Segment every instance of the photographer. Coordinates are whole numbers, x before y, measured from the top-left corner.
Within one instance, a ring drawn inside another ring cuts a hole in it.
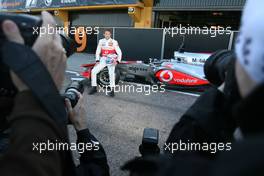
[[[11,70],[10,73],[11,80],[18,92],[13,96],[15,92],[10,92],[6,87],[7,84],[1,85],[0,108],[3,113],[1,113],[1,122],[7,122],[9,125],[1,124],[1,132],[10,127],[8,149],[0,159],[0,171],[1,175],[25,175],[30,176],[37,175],[42,176],[52,175],[50,176],[68,175],[72,176],[76,174],[77,169],[81,175],[88,175],[105,176],[109,175],[109,169],[107,163],[106,156],[100,144],[97,152],[84,152],[81,157],[81,164],[76,170],[68,151],[60,150],[47,150],[40,152],[40,145],[35,144],[45,144],[49,141],[56,143],[69,144],[66,125],[60,126],[58,122],[51,118],[51,114],[44,108],[40,100],[36,98],[33,92],[20,78],[18,74]],[[7,40],[1,44],[1,58],[9,59],[14,58],[20,59],[31,58],[40,59],[43,64],[46,68],[52,80],[57,93],[57,97],[42,97],[53,100],[57,98],[59,103],[64,104],[58,91],[62,88],[66,66],[66,52],[62,45],[61,38],[56,34],[47,33],[38,37],[32,48],[32,49],[24,45],[24,40],[20,33],[18,26],[13,21],[5,20],[2,24],[1,28]],[[89,129],[83,128],[88,124],[84,121],[85,117],[83,98],[79,95],[81,100],[74,110],[66,99],[66,103],[69,113],[69,117],[78,132],[78,142],[86,143],[87,142],[97,142],[93,135],[89,133]],[[46,12],[42,12],[42,18],[43,20],[42,27],[55,27],[55,22],[52,16]],[[31,77],[42,76],[37,68],[32,68]],[[51,88],[47,85],[41,85],[42,86]],[[1,79],[7,79],[1,75]],[[52,90],[47,89],[47,93]],[[34,66],[35,63],[30,63]]]
[[[85,107],[87,99],[87,93],[84,93],[84,98],[82,94],[78,93],[79,99],[78,103],[77,104],[74,108],[72,108],[71,103],[68,98],[67,100],[66,98],[66,106],[68,111],[69,117],[69,119],[73,125],[77,133],[77,144],[82,143],[86,144],[88,143],[99,144],[98,150],[86,150],[82,153],[81,154],[80,160],[80,164],[77,168],[77,175],[80,176],[109,176],[109,167],[107,163],[107,160],[105,152],[102,146],[98,141],[90,132],[88,128],[87,113]]]
[[[232,109],[235,104],[241,100],[241,97],[238,90],[237,82],[235,76],[235,64],[236,60],[235,55],[232,51],[222,50],[213,54],[208,60],[208,67],[212,67],[211,70],[217,70],[218,68],[209,62],[219,60],[223,73],[222,78],[216,79],[216,77],[221,77],[221,75],[213,77],[213,81],[218,80],[218,82],[214,82],[214,85],[200,96],[196,101],[187,111],[174,126],[166,142],[167,145],[175,143],[180,143],[180,141],[187,144],[190,143],[197,143],[201,144],[205,143],[209,144],[214,143],[218,144],[221,143],[227,143],[233,140],[233,135],[237,126],[235,121],[232,117]],[[212,153],[210,150],[191,150],[184,152],[180,151],[173,152],[172,156],[176,156],[184,154],[198,155],[207,159],[214,159],[217,155],[218,151]],[[171,150],[165,150],[166,153],[171,154]],[[208,71],[210,74],[214,74]]]
[[[17,87],[18,92],[13,100],[9,100],[9,106],[14,105],[8,108],[13,110],[7,114],[7,118],[11,131],[9,138],[9,143],[8,150],[5,155],[1,157],[0,171],[1,175],[28,175],[26,176],[35,175],[69,175],[72,173],[69,167],[69,162],[65,161],[67,159],[65,152],[49,151],[44,154],[41,154],[37,151],[33,151],[33,143],[42,142],[49,140],[67,141],[67,135],[50,117],[33,95],[27,86],[20,79],[12,70],[10,74],[13,84]],[[60,38],[56,35],[49,34],[39,37],[31,50],[27,49],[23,44],[24,40],[20,34],[19,30],[16,24],[9,20],[3,22],[1,27],[8,41],[5,43],[1,43],[2,47],[3,48],[7,49],[1,52],[6,52],[19,60],[19,57],[38,57],[46,67],[58,89],[61,88],[66,66],[66,58],[65,51],[61,45]],[[55,26],[55,22],[50,14],[46,12],[42,13],[44,27],[50,25]],[[1,105],[5,104],[5,97],[1,95]],[[7,107],[1,107],[2,109]]]
[[[225,78],[224,83],[205,92],[183,116],[180,120],[174,127],[166,143],[179,143],[180,140],[186,142],[209,143],[232,142],[232,146],[231,150],[217,152],[217,155],[204,151],[179,151],[172,154],[169,149],[164,156],[148,158],[143,158],[128,162],[123,168],[129,170],[136,175],[142,175],[142,165],[147,166],[147,172],[151,175],[163,176],[168,175],[187,176],[200,175],[221,176],[219,175],[234,176],[247,176],[251,175],[258,176],[264,175],[263,163],[264,145],[263,141],[264,127],[264,122],[262,117],[264,113],[263,105],[264,93],[264,53],[263,49],[264,43],[264,36],[263,31],[264,25],[263,21],[264,13],[262,9],[264,2],[260,1],[248,0],[245,9],[243,13],[241,31],[236,43],[236,55],[235,57],[230,54],[224,56],[224,58],[231,57],[231,61],[226,68],[227,71],[223,74]],[[233,133],[236,128],[241,132],[242,138],[238,140],[233,139]]]
[[[247,139],[250,137],[259,135],[263,133],[263,119],[258,117],[263,113],[262,109],[264,74],[264,61],[263,42],[264,37],[262,29],[263,23],[258,22],[264,17],[264,13],[260,7],[264,5],[262,1],[255,2],[252,0],[248,0],[244,10],[240,29],[240,33],[237,39],[235,48],[236,56],[227,52],[219,52],[215,55],[221,55],[225,58],[222,60],[231,60],[227,57],[230,57],[232,61],[227,63],[225,78],[224,83],[216,89],[210,90],[200,97],[194,105],[184,114],[179,123],[175,125],[168,139],[169,142],[177,141],[181,139],[186,140],[187,139],[200,142],[224,142],[233,141],[233,133],[235,129],[241,132],[242,138]]]

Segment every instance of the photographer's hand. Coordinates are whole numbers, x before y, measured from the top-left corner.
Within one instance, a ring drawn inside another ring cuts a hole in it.
[[[46,33],[39,36],[32,48],[40,58],[44,65],[46,66],[58,89],[60,89],[63,83],[66,66],[66,62],[67,58],[65,49],[63,48],[60,36],[58,34],[46,32]],[[22,37],[16,24],[9,20],[3,22],[2,28],[8,40],[17,43],[24,44],[24,41]],[[42,13],[43,23],[42,27],[47,29],[53,27],[55,28],[56,24],[54,19],[53,19],[52,15],[44,11]],[[11,76],[14,83],[20,92],[28,89],[26,85],[11,71]]]
[[[24,39],[23,39],[17,26],[13,21],[7,20],[3,22],[2,27],[4,33],[8,40],[17,43],[24,44]],[[10,72],[12,80],[17,89],[20,91],[28,90],[28,88],[18,77],[13,71]]]
[[[87,115],[85,107],[86,103],[86,99],[80,92],[79,95],[79,100],[75,107],[73,108],[72,109],[71,103],[68,99],[64,100],[66,101],[66,106],[68,111],[69,119],[72,123],[76,130],[79,131],[87,128],[88,126],[88,122],[87,118],[86,114]]]
[[[53,33],[47,32],[44,34],[40,35],[33,46],[33,50],[37,53],[41,60],[47,68],[56,85],[59,90],[63,84],[67,58],[66,56],[66,52],[62,45],[61,39],[59,35],[55,32]],[[43,23],[42,27],[48,29],[53,27],[54,28],[56,27],[56,23],[52,15],[45,11],[42,14]]]
[[[98,146],[98,149],[91,150],[87,150],[81,151],[80,156],[80,164],[77,168],[78,172],[82,175],[105,176],[109,176],[109,166],[108,166],[106,154],[103,148],[103,147],[93,134],[89,131],[88,126],[88,122],[87,115],[85,107],[87,104],[87,90],[85,90],[83,95],[80,93],[78,93],[79,98],[78,102],[74,108],[72,108],[71,103],[68,99],[65,100],[66,106],[67,110],[68,108],[68,113],[69,119],[72,123],[76,130],[77,138],[77,145],[82,144],[82,145],[93,144],[93,146]]]

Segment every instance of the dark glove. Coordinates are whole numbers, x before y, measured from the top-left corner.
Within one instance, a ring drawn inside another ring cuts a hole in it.
[[[129,171],[131,176],[132,175],[134,174],[137,175],[150,175],[155,176],[160,171],[162,163],[164,164],[164,163],[160,161],[164,161],[158,157],[137,157],[125,163],[121,168],[121,170],[125,171]]]
[[[154,157],[155,156],[143,157],[139,157],[127,162],[124,166],[121,167],[122,170],[130,171],[130,175],[135,175],[154,176],[158,176],[177,175],[182,176],[182,175],[186,176],[201,175],[207,175],[208,169],[211,165],[209,161],[202,158],[198,156],[193,155],[183,156],[175,158],[170,157],[167,155],[161,155]]]

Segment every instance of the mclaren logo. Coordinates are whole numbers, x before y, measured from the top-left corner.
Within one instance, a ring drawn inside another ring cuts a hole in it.
[[[164,70],[160,73],[160,77],[162,81],[166,82],[170,82],[173,78],[173,73],[169,70]]]
[[[45,5],[49,7],[50,5],[51,7],[52,1],[52,0],[45,0]]]

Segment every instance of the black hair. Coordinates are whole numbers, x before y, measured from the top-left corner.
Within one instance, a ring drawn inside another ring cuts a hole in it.
[[[108,31],[109,32],[112,34],[112,30],[110,29],[104,29],[104,33]]]

